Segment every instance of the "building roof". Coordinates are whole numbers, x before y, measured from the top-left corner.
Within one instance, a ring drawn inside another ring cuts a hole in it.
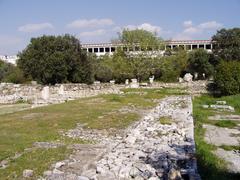
[[[210,40],[168,40],[164,42],[169,45],[178,44],[184,44],[182,45],[187,44],[211,44],[212,41]],[[84,48],[91,47],[104,47],[109,46],[107,47],[116,46],[123,46],[126,44],[120,43],[89,43],[85,44],[82,44],[83,49]]]

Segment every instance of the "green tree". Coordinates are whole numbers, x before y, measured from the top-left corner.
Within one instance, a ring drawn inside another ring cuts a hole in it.
[[[79,40],[74,37],[69,35],[59,36],[48,36],[44,35],[44,36],[36,38],[32,38],[29,45],[19,54],[19,59],[17,63],[18,67],[22,69],[25,76],[30,76],[35,80],[41,83],[46,84],[51,84],[67,82],[72,82],[91,83],[93,80],[92,67],[91,62],[86,53],[82,51],[81,46]]]
[[[222,29],[218,31],[217,32],[212,38],[214,48],[213,49],[213,53],[218,62],[221,60],[229,61],[233,60],[237,60],[240,61],[240,28],[233,28],[231,29]]]
[[[123,83],[125,80],[133,77],[132,74],[132,70],[130,64],[129,59],[125,53],[123,51],[119,50],[111,56],[105,55],[107,56],[103,56],[96,62],[95,69],[95,77],[97,80],[101,80],[105,82],[110,80],[112,79],[116,80],[117,83]]]
[[[202,78],[203,73],[208,77],[213,74],[213,66],[209,63],[210,55],[203,49],[196,49],[198,50],[193,50],[193,51],[189,53],[188,67],[188,71],[192,73],[193,74],[198,72],[199,78]]]
[[[214,80],[216,85],[223,95],[231,95],[240,93],[240,62],[234,61],[227,62],[225,61],[221,61],[216,68],[216,72],[214,76]]]
[[[3,80],[6,76],[6,75],[10,73],[14,67],[9,63],[7,63],[2,60],[0,60],[0,81],[4,81]]]
[[[5,62],[1,60],[0,61],[0,82],[4,82],[19,83],[23,83],[27,81],[28,80],[24,78],[23,73],[19,68],[14,65],[10,63]]]
[[[174,82],[178,80],[178,79],[181,75],[186,69],[187,68],[188,54],[186,51],[182,50],[177,50],[173,55],[169,56],[165,56],[160,59],[161,65],[160,63],[159,67],[161,74],[160,80],[166,82]]]
[[[137,45],[143,50],[149,50],[162,48],[164,44],[164,41],[159,37],[158,37],[156,33],[154,33],[144,30],[140,29],[132,30],[124,29],[119,35],[119,41],[129,46]]]

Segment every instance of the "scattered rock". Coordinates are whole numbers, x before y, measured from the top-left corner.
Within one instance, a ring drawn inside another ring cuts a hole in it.
[[[56,170],[57,169],[65,165],[65,163],[63,162],[57,162],[55,165]]]
[[[203,105],[201,106],[205,109],[209,108],[209,105]]]
[[[47,170],[49,171],[44,171],[43,176],[46,177],[44,176],[48,176],[52,175],[52,171]]]
[[[180,171],[173,168],[171,169],[170,170],[168,174],[168,179],[171,180],[181,180],[182,179]]]
[[[179,79],[179,83],[183,83],[184,82],[183,78],[179,77],[178,81]]]
[[[53,172],[53,174],[64,174],[64,172],[57,169],[54,169]]]
[[[227,151],[223,149],[219,148],[215,151],[215,154],[219,157],[223,159],[227,162],[227,167],[230,172],[236,173],[240,173],[240,152],[232,151],[234,150],[230,151]]]
[[[204,138],[207,143],[213,144],[217,146],[225,145],[234,146],[239,146],[240,138],[240,137],[234,136],[234,134],[237,135],[239,134],[239,130],[235,129],[232,129],[219,127],[213,126],[215,125],[204,124],[203,127],[204,128],[206,129],[205,136]]]
[[[136,167],[132,167],[129,172],[129,176],[132,178],[134,178],[138,176],[139,175],[139,171]]]
[[[126,139],[125,138],[126,143],[134,144],[136,140],[136,137],[134,136],[129,135]]]
[[[45,149],[53,148],[57,148],[64,145],[63,143],[59,143],[49,142],[36,142],[32,145],[35,147],[40,148],[47,148]]]
[[[78,180],[90,180],[88,177],[84,176],[78,176]]]
[[[8,160],[2,160],[0,163],[0,168],[4,168],[7,167],[8,163]]]
[[[25,178],[29,178],[33,176],[33,170],[27,169],[26,168],[23,172],[23,177]]]
[[[215,109],[229,111],[234,112],[235,111],[234,107],[227,105],[210,105],[210,108]]]
[[[227,104],[226,101],[216,101],[216,104],[219,105],[226,105]]]
[[[208,119],[211,120],[227,120],[236,121],[240,121],[240,115],[236,115],[232,114],[228,115],[217,114],[219,115],[209,116]]]

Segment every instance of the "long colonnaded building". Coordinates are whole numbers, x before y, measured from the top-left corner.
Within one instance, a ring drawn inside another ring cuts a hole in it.
[[[194,49],[198,49],[201,48],[206,50],[209,52],[211,52],[213,48],[213,44],[211,40],[173,40],[169,41],[165,41],[164,46],[160,48],[156,47],[149,47],[148,51],[153,51],[157,53],[158,54],[163,54],[168,47],[169,49],[173,50],[178,47],[180,47],[186,50],[190,51]],[[122,48],[122,50],[128,52],[137,53],[141,51],[140,47],[136,45],[131,47],[121,43],[100,43],[96,44],[82,44],[82,48],[88,52],[89,53],[93,53],[99,56],[107,54],[107,53],[111,55],[119,48]],[[19,58],[15,55],[11,56],[7,55],[0,55],[0,59],[4,61],[9,63],[16,64],[16,60]]]
[[[156,47],[149,47],[149,51],[161,52],[159,53],[162,54],[163,54],[165,50],[169,48],[169,49],[173,50],[180,47],[186,50],[188,50],[190,51],[194,49],[198,49],[201,48],[206,50],[209,52],[211,52],[213,47],[212,41],[210,40],[172,40],[170,41],[165,41],[164,45],[165,46],[160,48]],[[126,44],[120,43],[100,43],[96,44],[82,44],[82,48],[88,52],[89,53],[93,53],[97,55],[98,56],[104,55],[107,53],[111,55],[112,54],[118,49],[116,48],[120,48],[124,51],[129,52],[140,52],[141,50],[142,49],[138,46],[126,46]]]

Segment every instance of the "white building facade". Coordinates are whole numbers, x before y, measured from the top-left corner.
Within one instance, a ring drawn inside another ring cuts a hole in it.
[[[10,63],[15,65],[18,58],[18,56],[16,55],[0,55],[0,60],[2,60],[8,63]]]
[[[153,51],[158,52],[161,54],[162,54],[166,51],[165,50],[169,49],[173,50],[177,48],[183,48],[183,49],[191,51],[192,50],[201,48],[206,50],[209,52],[211,52],[213,47],[212,41],[210,40],[180,40],[176,41],[165,41],[164,46],[165,47],[149,47],[149,51]],[[126,44],[118,43],[100,43],[96,44],[82,44],[82,48],[88,52],[89,53],[93,53],[97,55],[98,56],[104,55],[107,53],[111,55],[112,54],[119,48],[120,48],[124,51],[129,52],[140,52],[141,50],[141,48],[136,45],[137,46],[126,46]]]

